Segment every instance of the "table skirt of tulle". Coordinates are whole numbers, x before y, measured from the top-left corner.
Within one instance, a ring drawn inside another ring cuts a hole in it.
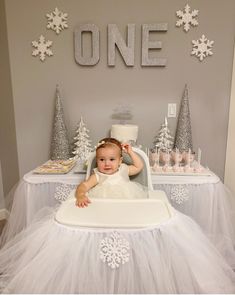
[[[44,212],[25,230],[4,246],[0,253],[0,283],[4,293],[235,293],[235,274],[222,257],[201,231],[194,221],[180,213],[176,213],[170,220],[153,228],[135,229],[94,229],[64,226],[55,222],[53,213],[48,214]]]

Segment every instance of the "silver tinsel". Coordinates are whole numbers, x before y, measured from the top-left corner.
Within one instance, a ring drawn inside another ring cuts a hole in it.
[[[64,116],[62,104],[59,91],[58,84],[56,88],[56,93],[55,110],[53,128],[51,146],[51,159],[54,160],[68,159],[70,156],[69,143],[67,131],[64,120]]]
[[[189,105],[188,92],[187,85],[185,85],[185,87],[183,95],[181,102],[180,110],[179,112],[175,138],[174,148],[177,148],[181,151],[179,152],[188,151],[190,148],[192,152],[193,150],[192,137],[191,125],[190,114]]]

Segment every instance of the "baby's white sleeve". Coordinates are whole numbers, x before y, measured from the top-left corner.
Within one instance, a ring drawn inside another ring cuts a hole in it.
[[[99,183],[99,176],[97,168],[94,168],[93,171],[96,177],[97,182]]]

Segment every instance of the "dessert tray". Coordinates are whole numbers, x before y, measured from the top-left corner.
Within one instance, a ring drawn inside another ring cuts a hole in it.
[[[76,160],[49,160],[40,166],[36,168],[33,172],[33,173],[38,174],[65,174],[69,172],[76,164]]]

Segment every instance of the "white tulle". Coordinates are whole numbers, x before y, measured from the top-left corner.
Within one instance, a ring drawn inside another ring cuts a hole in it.
[[[6,200],[7,204],[6,203],[7,208],[10,212],[10,215],[4,228],[2,234],[0,238],[0,246],[4,245],[5,243],[9,241],[17,234],[29,225],[31,224],[34,217],[41,209],[49,206],[54,207],[60,203],[54,198],[55,191],[57,186],[62,184],[55,182],[49,182],[45,183],[35,184],[28,183],[23,180],[21,180],[10,192],[7,196]]]
[[[128,293],[235,293],[235,274],[222,257],[203,234],[198,226],[189,218],[179,212],[167,222],[153,228],[130,230],[114,229],[125,239],[130,243],[130,254],[129,261],[115,269],[111,269],[107,264],[100,259],[99,249],[100,241],[111,234],[114,230],[69,227],[58,224],[54,219],[54,211],[43,209],[35,221],[25,230],[4,246],[0,253],[0,281],[3,293]]]
[[[235,244],[235,198],[222,182],[199,184],[182,183],[187,189],[189,193],[189,198],[180,204],[171,199],[171,192],[172,188],[175,184],[168,183],[161,184],[161,178],[154,180],[154,188],[162,190],[166,192],[170,202],[177,210],[193,218],[199,224],[206,235],[223,255],[231,266],[235,268],[234,248]],[[10,205],[14,198],[10,216],[2,234],[0,238],[0,244],[3,245],[10,240],[24,228],[31,224],[35,214],[45,206],[55,207],[58,203],[54,196],[57,187],[63,183],[71,185],[71,189],[75,187],[78,182],[82,180],[81,175],[70,174],[62,176],[55,175],[51,176],[40,176],[39,179],[31,173],[26,180],[21,180],[16,188],[11,191],[7,199],[7,207],[10,212]],[[159,184],[155,183],[159,180]]]
[[[235,198],[232,194],[222,182],[218,182],[217,184],[199,184],[201,185],[190,184],[184,185],[189,193],[188,199],[180,204],[171,199],[171,192],[173,185],[171,184],[159,184],[154,186],[154,188],[165,191],[172,206],[182,213],[187,215],[194,219],[201,227],[206,235],[217,248],[229,264],[235,269]]]

